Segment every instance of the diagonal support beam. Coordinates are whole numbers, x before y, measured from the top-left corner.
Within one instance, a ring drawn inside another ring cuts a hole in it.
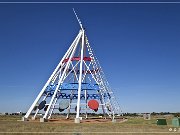
[[[52,74],[49,78],[45,85],[44,86],[35,100],[29,109],[24,117],[27,118],[28,118],[32,111],[35,106],[42,96],[47,87],[50,83],[52,79],[57,72],[61,66],[64,59],[67,57],[74,47],[74,45],[78,38],[81,36],[82,32],[79,32],[79,33],[69,48],[59,63],[55,69]]]
[[[76,40],[72,43],[75,44],[73,49],[70,55],[69,59],[65,68],[63,72],[61,77],[60,78],[58,82],[58,84],[51,99],[48,107],[46,113],[45,111],[45,115],[42,117],[45,119],[46,119],[49,111],[55,98],[57,93],[59,89],[59,87],[61,84],[63,79],[64,79],[66,71],[70,64],[70,61],[73,56],[78,44],[80,39],[82,35],[82,31],[80,31],[78,35],[78,37],[79,38],[75,39]],[[64,60],[63,58],[62,62]]]

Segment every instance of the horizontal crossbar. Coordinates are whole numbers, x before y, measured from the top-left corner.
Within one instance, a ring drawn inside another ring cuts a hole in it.
[[[78,61],[82,58],[78,57],[75,57],[71,58],[71,61]],[[83,60],[86,61],[91,61],[93,59],[89,57],[83,57]],[[63,63],[68,62],[69,58],[65,59],[64,58]]]

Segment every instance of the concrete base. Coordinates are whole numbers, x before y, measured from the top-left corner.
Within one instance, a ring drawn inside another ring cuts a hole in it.
[[[75,118],[75,123],[80,123],[80,118]]]
[[[28,121],[28,118],[22,117],[22,120],[20,121]]]
[[[37,118],[33,117],[32,116],[31,120],[35,120]]]
[[[42,118],[40,118],[40,122],[48,122],[48,119]]]
[[[116,123],[116,119],[112,119],[112,122],[115,123]]]

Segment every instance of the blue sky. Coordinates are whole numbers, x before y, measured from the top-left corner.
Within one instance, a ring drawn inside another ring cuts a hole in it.
[[[89,41],[97,56],[109,82],[111,85],[122,108],[123,112],[160,112],[164,111],[175,112],[179,112],[180,92],[180,18],[180,4],[1,4],[0,5],[0,82],[0,112],[15,112],[21,110],[26,112],[53,71],[56,66],[79,31],[79,26],[71,8],[75,8],[85,28],[86,28]]]

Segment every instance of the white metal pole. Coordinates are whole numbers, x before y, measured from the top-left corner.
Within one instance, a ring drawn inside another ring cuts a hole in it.
[[[86,110],[85,114],[85,118],[87,119],[87,90],[85,90],[85,97],[86,107],[85,112]]]
[[[67,114],[66,119],[68,119],[70,114],[71,105],[73,97],[73,93],[74,93],[72,89],[71,92],[70,97],[68,110]]]
[[[82,33],[83,31],[82,36],[82,41],[81,52],[80,67],[79,83],[78,90],[78,96],[77,105],[77,109],[76,118],[79,118],[80,106],[80,101],[81,91],[82,77],[82,73],[83,63],[83,59],[84,45],[84,31],[82,28]]]
[[[33,103],[24,117],[27,118],[28,118],[33,109],[43,94],[45,90],[49,84],[51,80],[54,76],[60,67],[63,61],[69,52],[73,47],[75,42],[79,37],[81,34],[81,32],[79,32],[79,33],[69,48],[61,60],[52,74],[46,83],[37,97]]]
[[[54,102],[53,107],[51,109],[48,119],[50,119],[52,114],[55,107],[56,101],[57,103],[58,98],[56,98]]]
[[[79,36],[76,41],[75,44],[75,45],[72,51],[67,63],[65,68],[60,79],[59,78],[58,84],[51,99],[48,107],[46,113],[45,111],[45,115],[43,117],[45,120],[51,107],[52,103],[53,102],[58,90],[61,83],[62,83],[62,79],[63,80],[68,66],[69,66],[72,56],[73,56],[78,44],[82,34],[81,30],[79,34],[78,33]]]

